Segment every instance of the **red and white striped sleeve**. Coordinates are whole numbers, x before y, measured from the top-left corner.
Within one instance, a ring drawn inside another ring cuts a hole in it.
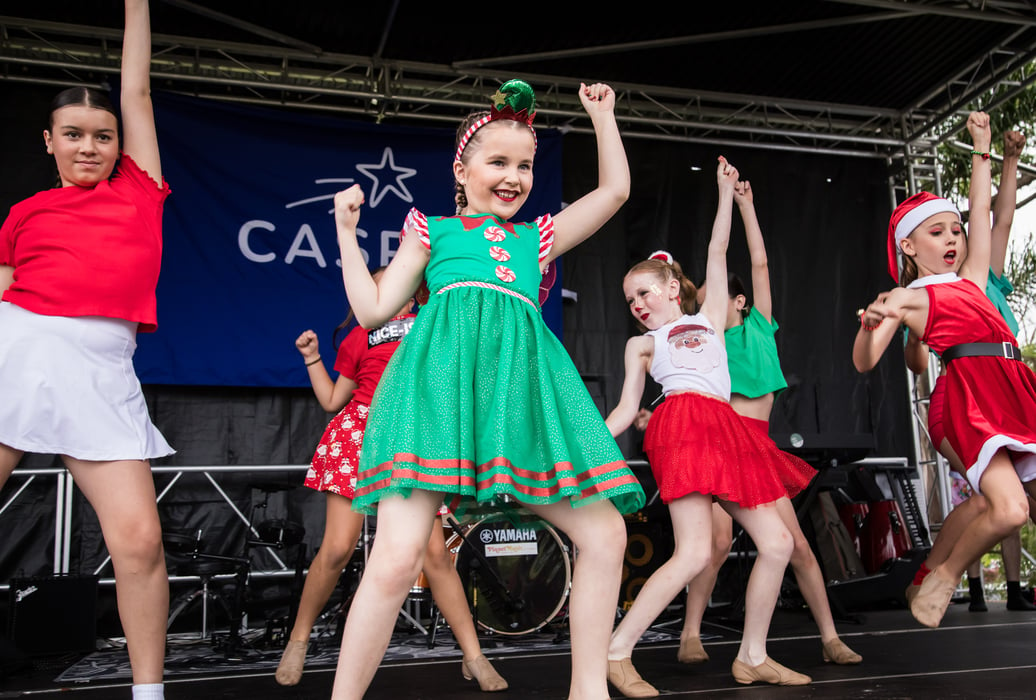
[[[421,243],[428,250],[430,250],[430,242],[427,219],[425,215],[415,208],[411,208],[408,213],[400,233],[400,243],[402,243],[406,235],[411,231],[415,232],[418,236]]]
[[[538,260],[542,263],[550,252],[552,248],[554,240],[554,221],[552,216],[548,213],[541,216],[536,219],[536,224],[540,233],[540,243],[539,247]]]

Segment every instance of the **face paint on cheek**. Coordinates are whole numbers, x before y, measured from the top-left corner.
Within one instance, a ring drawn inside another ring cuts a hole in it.
[[[662,295],[662,291],[658,286],[657,284],[651,284],[650,289],[653,294],[660,296]]]

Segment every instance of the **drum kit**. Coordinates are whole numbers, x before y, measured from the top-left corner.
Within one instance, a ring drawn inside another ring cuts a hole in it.
[[[447,537],[446,545],[462,582],[476,625],[487,632],[510,636],[520,636],[539,631],[562,614],[570,592],[572,572],[571,549],[565,539],[547,522],[517,511],[491,514],[461,524],[451,515],[444,517],[444,523],[453,533]],[[420,576],[411,592],[413,596],[427,594],[427,582]]]
[[[460,577],[476,626],[490,635],[520,636],[537,632],[564,615],[572,580],[573,555],[567,538],[549,524],[513,504],[502,512],[484,513],[461,523],[452,514],[443,517],[447,550]],[[201,587],[173,601],[166,629],[172,629],[177,618],[201,607],[201,638],[210,635],[209,608],[213,604],[230,626],[227,634],[212,633],[213,643],[225,650],[227,658],[241,657],[244,644],[242,637],[253,548],[280,550],[300,545],[306,532],[300,524],[284,519],[257,519],[256,510],[263,510],[272,491],[291,489],[297,485],[252,484],[265,493],[265,499],[254,507],[248,536],[239,556],[209,552],[201,531],[190,533],[168,531],[163,534],[166,550],[176,558],[187,560],[173,569],[176,575],[197,577]],[[431,600],[429,584],[422,574],[412,587],[399,616],[428,637],[430,647],[441,616],[434,608],[429,611],[430,624],[422,624],[421,605]],[[376,516],[368,516],[355,554],[340,582],[344,590],[354,587],[364,570],[376,527]],[[304,580],[306,547],[299,546],[287,630],[292,626]],[[339,632],[352,595],[344,595],[333,613]],[[235,580],[229,597],[212,582],[217,577]]]

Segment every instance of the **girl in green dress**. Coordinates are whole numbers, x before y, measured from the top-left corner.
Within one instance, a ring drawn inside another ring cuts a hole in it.
[[[616,609],[626,537],[622,514],[642,507],[644,495],[564,349],[541,318],[539,292],[544,270],[559,256],[597,231],[623,205],[629,194],[629,170],[614,113],[615,94],[607,84],[580,85],[579,97],[593,124],[599,153],[599,186],[555,215],[520,224],[509,221],[527,200],[532,184],[536,139],[531,124],[536,104],[531,88],[521,81],[508,81],[494,94],[492,112],[472,114],[460,127],[453,169],[457,188],[457,216],[426,216],[412,209],[403,228],[399,250],[378,282],[371,279],[355,236],[364,193],[356,185],[335,195],[335,211],[345,288],[360,325],[379,326],[426,282],[430,298],[388,365],[372,401],[353,507],[369,513],[377,505],[378,525],[371,555],[346,622],[332,698],[362,698],[388,645],[397,613],[418,573],[433,517],[445,498],[456,514],[513,501],[565,532],[577,550],[569,606],[572,664],[569,698],[583,700],[607,699],[607,647]]]

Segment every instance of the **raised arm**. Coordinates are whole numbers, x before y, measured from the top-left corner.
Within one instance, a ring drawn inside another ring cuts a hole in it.
[[[1026,141],[1025,136],[1017,131],[1005,131],[1004,136],[1004,149],[1001,175],[993,211],[990,258],[990,267],[997,277],[1003,277],[1010,234],[1015,211],[1017,195],[1017,173],[1020,156]]]
[[[754,206],[754,196],[749,180],[737,182],[734,189],[734,201],[738,206],[745,229],[747,245],[749,250],[751,265],[753,307],[768,321],[772,321],[772,299],[767,255],[762,233]]]
[[[624,357],[625,377],[619,402],[606,418],[606,424],[612,436],[616,437],[628,429],[637,416],[640,402],[644,390],[646,374],[653,352],[653,341],[650,336],[642,335],[630,338],[627,342]]]
[[[717,168],[718,202],[708,249],[706,269],[705,298],[700,311],[707,317],[714,328],[721,332],[725,325],[728,304],[727,273],[727,263],[726,259],[729,243],[732,214],[734,186],[738,179],[738,170],[723,157],[719,155]],[[718,335],[721,339],[724,335],[719,331]]]
[[[968,255],[960,269],[960,276],[969,279],[983,291],[986,287],[991,257],[991,170],[990,159],[979,154],[988,154],[991,144],[991,135],[988,115],[983,112],[972,112],[968,118],[967,125],[976,154],[972,154],[972,171],[969,194],[968,237]]]
[[[364,196],[359,184],[351,187],[336,194],[334,200],[335,219],[341,259],[343,281],[348,299],[357,321],[363,328],[376,328],[392,318],[417,291],[429,256],[415,232],[405,236],[396,254],[377,282],[371,276],[356,237],[356,232]]]
[[[579,94],[582,103],[591,119],[596,137],[598,154],[598,187],[572,203],[554,217],[554,244],[544,263],[553,260],[574,247],[594,233],[616,213],[629,197],[630,187],[630,174],[626,155],[614,113],[616,95],[608,85],[598,83],[588,86],[581,84]]]
[[[332,380],[320,355],[317,334],[311,330],[306,330],[296,339],[295,344],[301,355],[308,372],[314,394],[321,406],[326,412],[335,413],[341,410],[349,401],[358,385],[355,381],[341,375],[336,380]]]
[[[162,184],[162,172],[150,90],[151,35],[148,0],[125,0],[125,20],[121,72],[121,92],[120,109],[122,117],[123,142],[122,151],[130,156],[157,183]]]

